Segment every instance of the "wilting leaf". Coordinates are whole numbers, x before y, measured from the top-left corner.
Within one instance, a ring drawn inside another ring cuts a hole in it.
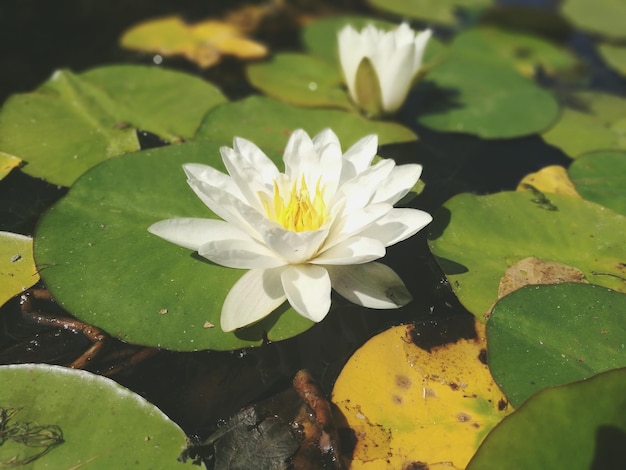
[[[616,149],[626,150],[626,99],[617,96],[596,92],[581,92],[571,96],[564,100],[564,107],[559,120],[555,125],[542,134],[545,141],[550,144],[560,148],[571,157],[575,158],[584,153],[597,150]]]
[[[555,193],[580,198],[575,188],[574,184],[569,177],[567,171],[564,167],[556,165],[551,165],[541,169],[537,172],[526,175],[519,183],[517,189],[519,191],[530,191],[537,190],[544,193]]]
[[[487,325],[489,353],[489,366],[495,379],[514,406],[518,406],[534,393],[544,388],[587,378],[595,374],[609,369],[626,366],[626,352],[622,347],[626,339],[626,325],[624,314],[626,310],[626,295],[595,285],[575,283],[538,286],[526,286],[501,299],[495,306]]]
[[[569,168],[569,173],[578,191],[584,198],[607,207],[620,213],[626,215],[626,151],[599,151],[585,154],[575,160]]]
[[[49,450],[34,460],[27,468],[41,469],[116,468],[162,468],[166,469],[182,467],[176,460],[185,443],[185,433],[157,408],[136,394],[122,387],[110,379],[83,371],[42,364],[0,366],[0,409],[20,410],[11,417],[8,425],[22,424],[21,433],[30,428],[31,435],[23,435],[19,441],[12,440],[0,446],[0,468],[15,459],[16,453],[25,457],[51,446]],[[0,432],[0,445],[6,436]],[[60,437],[63,442],[52,445]],[[35,449],[23,449],[35,445]]]
[[[241,59],[252,59],[264,57],[267,53],[267,48],[261,44],[246,38],[241,30],[235,24],[214,20],[208,20],[193,24],[187,24],[180,18],[175,16],[145,21],[134,26],[125,32],[119,42],[123,47],[150,53],[156,53],[166,56],[181,55],[203,68],[207,68],[219,62],[222,55],[232,55]]]
[[[12,155],[0,151],[0,180],[9,174],[12,169],[18,167],[21,163],[21,159]]]
[[[558,194],[534,194],[526,192],[504,192],[485,196],[462,194],[454,197],[435,213],[434,220],[429,227],[429,245],[463,305],[481,319],[496,300],[500,279],[508,268],[524,258],[531,256],[547,261],[556,261],[581,270],[589,282],[625,292],[626,264],[626,240],[623,235],[626,228],[626,217],[594,203]]]
[[[556,468],[581,470],[594,469],[617,469],[626,467],[624,448],[626,441],[626,369],[619,369],[597,375],[587,380],[542,391],[532,397],[514,413],[503,420],[487,437],[468,466],[468,470],[483,470]]]
[[[447,461],[455,468],[463,468],[467,463],[487,433],[511,410],[505,397],[494,382],[484,361],[485,349],[484,326],[478,325],[477,338],[461,339],[455,343],[424,350],[414,343],[418,326],[400,326],[392,328],[370,339],[350,359],[339,376],[333,389],[332,398],[354,432],[357,440],[350,468],[407,468],[420,462],[423,467]]]
[[[33,285],[40,279],[33,258],[33,242],[32,238],[18,234],[6,232],[0,232],[0,307],[8,300]]]

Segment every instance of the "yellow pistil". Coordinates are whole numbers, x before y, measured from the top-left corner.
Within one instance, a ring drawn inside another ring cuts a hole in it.
[[[311,195],[303,175],[299,189],[295,183],[293,184],[287,201],[281,196],[279,187],[275,181],[274,186],[274,195],[272,200],[264,203],[268,217],[281,225],[286,229],[298,232],[307,231],[313,231],[319,229],[324,222],[326,214],[326,208],[323,197],[323,191],[318,180],[313,198]]]

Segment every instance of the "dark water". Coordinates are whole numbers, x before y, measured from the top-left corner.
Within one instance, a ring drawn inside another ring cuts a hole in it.
[[[472,316],[460,306],[427,249],[424,233],[390,249],[386,261],[404,278],[416,301],[397,311],[371,311],[357,307],[336,296],[332,311],[323,322],[296,338],[246,351],[179,353],[161,351],[147,359],[113,374],[112,378],[155,403],[189,434],[210,432],[219,420],[227,418],[241,407],[288,388],[297,369],[308,368],[327,394],[349,355],[371,336],[393,325],[414,322],[425,348],[472,334]],[[66,67],[77,71],[109,63],[151,63],[151,57],[121,50],[115,43],[124,29],[140,20],[178,12],[190,21],[218,15],[244,2],[221,1],[151,1],[3,0],[0,6],[0,102],[13,93],[30,91],[47,79],[55,69]],[[461,135],[442,134],[417,128],[421,140],[417,143],[385,146],[378,152],[401,163],[416,160],[424,166],[425,191],[411,205],[432,212],[455,193],[470,192],[481,194],[513,189],[522,176],[552,163],[567,166],[570,160],[559,150],[545,144],[538,136],[492,141]],[[91,344],[82,335],[58,328],[36,326],[23,318],[17,298],[0,310],[0,363],[48,362],[67,365]],[[0,183],[0,229],[32,235],[38,216],[67,191],[15,171]],[[602,64],[588,36],[559,27],[557,35],[565,42],[573,45],[590,67],[589,86],[626,95],[626,82]],[[218,84],[230,98],[240,98],[253,92],[243,79],[241,64],[230,59],[205,72],[179,59],[166,59],[163,65],[199,75]],[[262,26],[258,37],[275,49],[298,49],[297,28],[287,13],[275,16],[275,23]],[[295,7],[314,12],[333,9],[367,13],[367,8],[358,2],[298,2]],[[95,360],[87,369],[105,374],[112,361]],[[126,346],[112,339],[104,357],[125,350]],[[52,314],[63,315],[45,302],[40,308]],[[148,136],[143,136],[144,147],[158,145]],[[545,86],[560,86],[547,80]],[[554,2],[538,2],[548,7]],[[442,38],[450,32],[441,30]]]

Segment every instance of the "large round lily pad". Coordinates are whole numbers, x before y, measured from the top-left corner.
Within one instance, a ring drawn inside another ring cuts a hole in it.
[[[278,311],[255,325],[235,333],[224,333],[219,326],[222,305],[228,291],[246,271],[226,268],[210,263],[191,251],[167,242],[149,233],[146,228],[157,221],[174,217],[217,218],[200,200],[187,185],[181,166],[188,162],[208,164],[224,172],[217,144],[210,142],[196,142],[171,146],[111,159],[94,168],[78,180],[65,197],[42,217],[35,236],[35,258],[44,280],[55,298],[64,308],[84,321],[94,324],[125,341],[177,350],[217,349],[226,350],[262,344],[265,331],[269,340],[278,340],[295,335],[311,327],[313,323],[289,309]]]
[[[519,409],[500,423],[485,440],[468,466],[468,470],[537,469],[561,469],[576,470],[625,468],[624,437],[626,433],[626,369],[619,369],[597,375],[590,379],[542,391],[530,399]]]
[[[0,366],[0,467],[39,469],[76,469],[80,468],[99,469],[128,468],[173,469],[184,466],[176,461],[185,446],[186,438],[182,430],[158,409],[139,396],[109,379],[83,371],[41,364]]]
[[[620,213],[626,215],[626,151],[600,151],[585,154],[574,161],[568,170],[577,190],[584,198],[603,205]]]
[[[588,282],[625,292],[626,264],[626,240],[623,235],[626,230],[626,217],[594,203],[576,198],[555,194],[534,194],[530,192],[503,192],[492,195],[482,196],[461,194],[449,200],[435,213],[433,222],[429,227],[429,245],[449,280],[453,289],[465,307],[481,319],[497,299],[499,282],[506,269],[522,259],[530,256],[548,261],[556,261],[581,270]]]
[[[626,366],[626,351],[622,346],[626,341],[626,295],[603,287],[589,284],[566,283],[562,284],[524,287],[501,299],[494,308],[487,326],[489,353],[489,366],[494,377],[512,404],[517,407],[537,391],[547,387],[584,379],[603,371]]]
[[[417,136],[410,130],[402,125],[391,122],[369,120],[355,113],[350,113],[338,110],[298,108],[282,102],[259,96],[253,96],[237,102],[226,103],[210,111],[206,116],[196,135],[197,140],[209,140],[227,145],[232,144],[233,132],[238,136],[251,140],[264,150],[281,153],[286,143],[286,135],[296,128],[302,128],[312,136],[325,128],[331,128],[338,136],[344,150],[361,138],[368,134],[378,134],[379,144],[406,142],[417,140]]]
[[[34,92],[11,96],[0,110],[0,151],[17,156],[26,162],[24,171],[32,176],[44,178],[53,183],[68,186],[90,167],[109,157],[139,150],[136,128],[151,132],[166,140],[173,142],[192,137],[203,116],[210,108],[226,100],[214,86],[196,77],[177,72],[152,67],[124,65],[101,67],[78,75],[66,70],[56,71],[51,78]]]

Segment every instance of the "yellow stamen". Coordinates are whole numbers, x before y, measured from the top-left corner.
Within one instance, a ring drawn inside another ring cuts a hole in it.
[[[326,214],[326,208],[323,196],[323,191],[318,180],[313,198],[311,195],[306,184],[304,177],[302,175],[300,187],[298,189],[296,183],[293,184],[287,201],[285,201],[276,182],[274,182],[274,195],[271,201],[264,201],[267,216],[287,229],[298,232],[318,230],[323,224]]]

